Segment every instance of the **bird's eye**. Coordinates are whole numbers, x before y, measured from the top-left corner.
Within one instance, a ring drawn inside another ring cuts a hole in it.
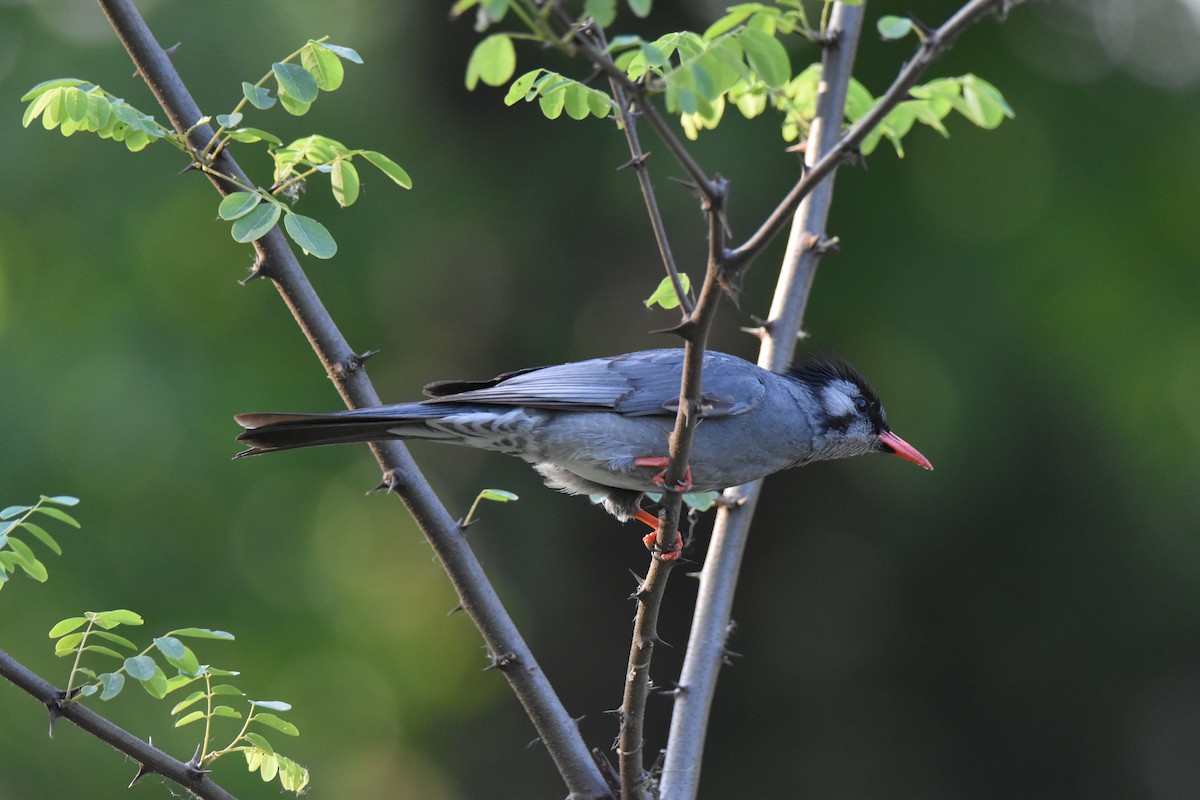
[[[865,412],[869,406],[869,402],[862,396],[861,395],[853,397],[853,402],[856,409],[861,412]]]

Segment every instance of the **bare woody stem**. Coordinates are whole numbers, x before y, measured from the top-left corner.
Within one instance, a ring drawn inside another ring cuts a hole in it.
[[[458,527],[402,444],[393,441],[371,445],[384,474],[385,486],[399,495],[421,528],[459,595],[460,603],[482,635],[499,670],[505,675],[564,779],[572,800],[596,800],[612,796],[579,732],[574,719],[568,714],[504,607]],[[348,407],[377,406],[380,401],[363,367],[363,358],[352,350],[319,299],[278,227],[254,244],[259,258],[255,273],[271,279]],[[183,132],[193,127],[202,114],[167,57],[130,0],[98,0],[113,27],[177,131]],[[220,172],[250,182],[225,150],[214,161]],[[213,136],[210,126],[197,126],[191,133],[192,148],[198,153]],[[214,177],[217,188],[225,195],[232,188]]]
[[[137,737],[81,704],[63,701],[64,693],[22,665],[5,652],[0,649],[0,675],[32,696],[45,706],[50,715],[51,729],[57,718],[66,719],[134,760],[140,766],[133,783],[148,773],[159,774],[202,800],[236,800],[235,796],[214,782],[205,771],[196,765],[180,761]]]

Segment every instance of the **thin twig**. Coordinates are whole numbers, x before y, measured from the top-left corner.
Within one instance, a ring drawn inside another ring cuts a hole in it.
[[[696,186],[698,192],[710,202],[716,201],[721,190],[695,160],[672,126],[652,102],[647,97],[643,86],[630,80],[627,74],[617,66],[606,50],[584,36],[576,36],[572,41],[583,53],[585,57],[613,83],[621,88],[642,112],[647,122]]]
[[[683,284],[667,238],[665,226],[650,177],[647,162],[649,153],[643,151],[637,131],[637,115],[622,84],[610,76],[610,83],[621,124],[631,156],[628,166],[635,171],[666,273],[678,298],[683,318],[687,320],[694,308],[694,304]],[[606,53],[607,47],[603,31],[597,28],[594,32],[599,44],[600,51]],[[584,35],[594,31],[590,29]]]
[[[612,796],[579,732],[575,720],[568,714],[504,607],[458,527],[404,447],[397,441],[372,444],[387,486],[400,496],[427,538],[460,597],[460,603],[479,630],[493,656],[534,725],[570,791],[572,800],[593,800]],[[313,289],[278,227],[255,243],[261,274],[271,278],[348,407],[377,406],[380,400],[362,366],[362,358],[349,346]],[[130,0],[98,0],[110,22],[176,129],[183,132],[193,127],[202,113]],[[216,159],[221,171],[245,180],[245,175],[225,150]],[[190,138],[197,153],[213,135],[209,126],[198,126]],[[231,189],[219,180],[213,181],[224,195]]]
[[[180,761],[137,737],[78,702],[65,702],[63,692],[21,664],[4,651],[0,649],[0,675],[42,703],[50,713],[51,725],[58,718],[66,719],[134,760],[140,766],[134,781],[151,772],[161,775],[202,800],[236,800],[235,796],[214,782],[206,771],[193,764]]]

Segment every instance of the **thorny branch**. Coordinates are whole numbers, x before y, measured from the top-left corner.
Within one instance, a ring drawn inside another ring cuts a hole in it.
[[[611,795],[571,715],[566,711],[501,602],[453,518],[439,500],[405,448],[397,441],[374,443],[372,448],[384,472],[384,484],[401,498],[421,528],[459,595],[461,606],[472,619],[536,729],[575,800],[598,800]],[[278,227],[254,244],[259,258],[255,273],[271,279],[349,407],[376,406],[380,401],[363,367],[361,356],[352,350],[316,294]],[[188,131],[203,116],[181,79],[130,0],[98,0],[116,32],[177,131]],[[216,157],[221,172],[246,181],[245,175],[226,151]],[[193,151],[199,154],[214,132],[205,124],[191,131]],[[210,175],[223,195],[230,187]]]
[[[133,759],[139,766],[130,787],[147,774],[157,774],[177,784],[201,800],[236,800],[235,796],[213,781],[207,771],[192,763],[182,762],[130,733],[80,703],[65,701],[63,692],[19,663],[4,651],[0,649],[0,675],[29,694],[45,706],[50,716],[51,734],[56,719],[61,718],[69,721]]]

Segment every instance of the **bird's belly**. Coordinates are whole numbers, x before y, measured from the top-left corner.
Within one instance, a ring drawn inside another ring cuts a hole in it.
[[[587,412],[560,416],[540,430],[541,450],[530,460],[551,463],[596,484],[643,492],[661,491],[662,487],[652,481],[662,470],[662,466],[636,466],[635,459],[668,456],[672,420],[655,417],[624,417],[614,424],[613,415]],[[760,441],[753,437],[731,440],[730,430],[723,425],[725,419],[704,420],[696,430],[690,462],[693,492],[715,491],[748,482],[789,466],[791,454],[781,451],[778,442]]]

